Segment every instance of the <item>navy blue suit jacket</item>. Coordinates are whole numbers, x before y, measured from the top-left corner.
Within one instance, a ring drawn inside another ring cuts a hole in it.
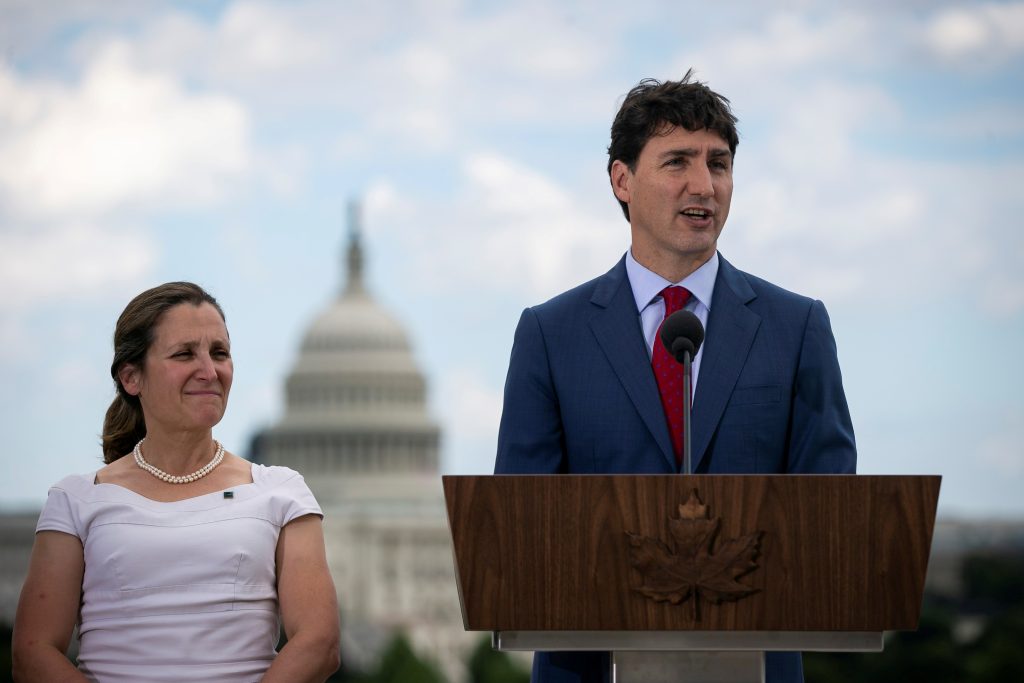
[[[523,312],[516,331],[506,383],[495,470],[496,474],[585,473],[678,473],[668,428],[623,259],[604,275]],[[738,270],[720,257],[694,400],[691,427],[693,468],[698,473],[854,473],[856,460],[855,442],[829,319],[822,303],[790,292]],[[537,653],[534,663],[533,683],[601,683],[608,680],[608,655],[589,653]],[[802,668],[799,653],[768,653],[766,663],[768,683],[802,681]]]

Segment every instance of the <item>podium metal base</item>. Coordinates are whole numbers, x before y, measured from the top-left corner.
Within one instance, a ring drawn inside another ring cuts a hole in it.
[[[721,652],[649,651],[613,651],[612,655],[611,672],[611,683],[764,683],[765,677],[764,653],[744,651]]]
[[[686,631],[493,631],[492,646],[497,651],[709,651],[814,651],[837,652],[881,652],[883,648],[883,632],[852,632]]]
[[[611,683],[763,683],[765,679],[764,652],[772,651],[882,652],[883,632],[788,632],[698,631],[496,631],[492,633],[492,647],[499,651],[608,651],[612,652]]]

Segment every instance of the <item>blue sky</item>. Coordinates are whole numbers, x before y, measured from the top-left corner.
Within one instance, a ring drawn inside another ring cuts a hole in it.
[[[861,473],[936,473],[944,476],[939,512],[947,516],[1024,516],[1024,361],[1024,33],[1024,2],[977,2],[732,3],[722,11],[697,2],[372,2],[0,2],[0,397],[0,428],[4,436],[0,508],[39,505],[56,478],[97,467],[99,425],[113,392],[108,372],[113,321],[132,295],[159,282],[189,278],[209,288],[225,305],[237,368],[228,414],[215,433],[233,451],[245,453],[250,435],[282,414],[282,386],[305,327],[339,290],[347,201],[362,200],[370,284],[380,302],[408,325],[418,359],[430,379],[431,410],[442,425],[445,472],[490,472],[512,333],[520,310],[607,270],[628,246],[628,232],[604,174],[609,124],[624,93],[642,77],[679,78],[688,68],[732,100],[740,125],[733,208],[719,247],[735,265],[825,302],[831,314],[858,440]]]

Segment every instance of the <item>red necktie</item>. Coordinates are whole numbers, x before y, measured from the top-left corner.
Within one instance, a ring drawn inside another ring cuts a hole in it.
[[[668,425],[677,463],[681,463],[682,455],[683,410],[683,365],[671,356],[660,339],[660,327],[653,344],[652,365],[659,390],[662,404]],[[690,292],[684,288],[676,286],[664,288],[660,293],[665,303],[665,318],[683,308],[690,296]]]

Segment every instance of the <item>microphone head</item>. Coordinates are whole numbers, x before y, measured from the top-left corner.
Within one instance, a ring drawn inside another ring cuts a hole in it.
[[[667,351],[681,364],[684,360],[684,354],[688,352],[691,359],[695,357],[704,339],[704,329],[698,317],[692,312],[685,310],[679,310],[668,316],[661,326],[659,336]]]

